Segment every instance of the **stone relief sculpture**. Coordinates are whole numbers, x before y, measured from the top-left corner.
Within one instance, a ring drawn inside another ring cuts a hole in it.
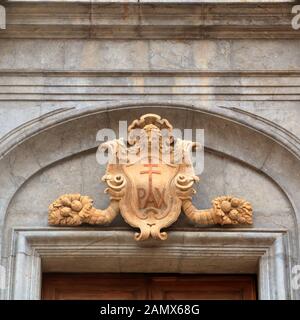
[[[135,236],[135,240],[145,240],[150,237],[163,240],[167,239],[167,233],[160,231],[175,223],[182,210],[191,221],[196,224],[205,225],[218,225],[252,224],[252,208],[250,203],[242,199],[230,196],[223,196],[216,198],[212,201],[212,208],[205,210],[199,210],[192,204],[192,198],[195,193],[193,186],[199,179],[195,174],[190,152],[198,145],[191,141],[175,139],[172,133],[174,129],[168,121],[155,114],[146,114],[131,124],[128,129],[128,144],[122,138],[102,143],[101,148],[107,150],[110,155],[110,160],[107,166],[106,173],[102,179],[109,187],[104,191],[110,195],[110,203],[107,209],[100,210],[93,207],[93,201],[90,197],[77,194],[66,194],[60,197],[49,206],[49,215],[48,220],[50,225],[75,226],[84,224],[99,225],[108,225],[120,213],[129,225],[140,230]],[[149,152],[152,148],[156,140],[157,152]]]

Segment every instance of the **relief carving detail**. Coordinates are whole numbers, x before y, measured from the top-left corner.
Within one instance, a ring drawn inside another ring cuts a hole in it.
[[[101,180],[109,187],[104,191],[110,195],[110,203],[107,209],[100,210],[93,207],[93,201],[90,197],[77,194],[66,194],[61,196],[50,205],[48,220],[50,225],[75,226],[84,224],[99,225],[108,225],[120,213],[126,222],[131,226],[140,230],[135,235],[135,240],[145,240],[150,237],[163,240],[167,239],[167,233],[161,231],[174,223],[182,211],[193,223],[201,225],[221,225],[252,224],[252,208],[250,203],[242,199],[231,196],[223,196],[215,198],[212,202],[212,208],[205,210],[199,210],[192,204],[192,198],[195,193],[193,185],[200,180],[195,174],[190,151],[198,146],[191,141],[176,139],[172,134],[173,128],[168,121],[155,114],[147,114],[132,122],[128,129],[128,144],[122,139],[117,139],[103,143],[101,147],[109,152],[111,161],[107,164],[106,173]],[[157,152],[149,152],[156,138]],[[167,138],[162,140],[163,136],[167,131]],[[138,129],[139,135],[134,134]],[[144,139],[141,139],[141,131],[143,135]],[[163,156],[168,153],[168,157]],[[170,161],[165,161],[166,157]]]

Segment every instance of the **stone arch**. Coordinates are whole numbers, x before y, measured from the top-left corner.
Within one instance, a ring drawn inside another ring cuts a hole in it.
[[[1,225],[4,225],[6,213],[11,201],[25,183],[38,172],[56,162],[96,147],[95,130],[105,127],[116,128],[118,119],[127,119],[131,120],[146,112],[154,112],[170,119],[175,126],[182,127],[204,127],[209,133],[206,140],[206,147],[225,156],[236,159],[271,179],[290,201],[295,217],[295,232],[298,233],[300,208],[297,193],[300,187],[300,180],[297,175],[300,171],[300,165],[297,152],[298,147],[294,139],[280,128],[247,115],[223,108],[214,108],[210,110],[193,106],[170,104],[165,105],[157,104],[132,104],[126,105],[109,106],[105,109],[92,108],[78,111],[74,109],[60,113],[52,114],[42,120],[38,120],[24,126],[2,140],[1,149],[3,156],[0,162],[1,170],[4,174],[1,177],[1,185],[6,187],[6,192],[0,191],[3,196],[1,202]],[[286,139],[290,143],[283,143]],[[254,146],[252,141],[256,142]]]

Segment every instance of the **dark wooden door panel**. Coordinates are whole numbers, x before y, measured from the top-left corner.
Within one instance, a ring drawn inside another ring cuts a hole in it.
[[[231,300],[256,300],[256,280],[254,276],[246,275],[231,276],[207,275],[164,275],[142,274],[43,274],[42,298],[48,300],[69,300],[73,299],[82,300],[102,300],[106,299],[131,300],[157,299],[158,300],[220,300],[224,299]]]
[[[256,285],[255,278],[251,276],[184,276],[186,277],[178,276],[172,277],[152,277],[152,282],[150,294],[150,299],[167,300],[194,300],[192,299],[201,300],[252,300],[256,299]]]
[[[139,277],[122,275],[84,274],[47,274],[43,276],[43,284],[42,293],[43,299],[50,300],[102,300],[106,299],[117,300],[140,300],[148,298],[146,289],[147,285],[147,279],[143,277]]]

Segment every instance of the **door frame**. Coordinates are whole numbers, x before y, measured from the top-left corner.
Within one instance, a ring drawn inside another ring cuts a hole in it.
[[[190,231],[170,231],[168,240],[164,241],[151,240],[143,242],[136,242],[133,238],[133,233],[129,231],[88,228],[17,228],[13,229],[11,252],[7,268],[8,290],[5,299],[37,300],[41,298],[41,278],[42,272],[70,272],[163,273],[212,274],[258,274],[258,298],[263,300],[268,299],[291,299],[293,294],[290,285],[290,279],[285,275],[290,274],[290,255],[288,254],[289,242],[286,230],[233,229],[210,229]]]

